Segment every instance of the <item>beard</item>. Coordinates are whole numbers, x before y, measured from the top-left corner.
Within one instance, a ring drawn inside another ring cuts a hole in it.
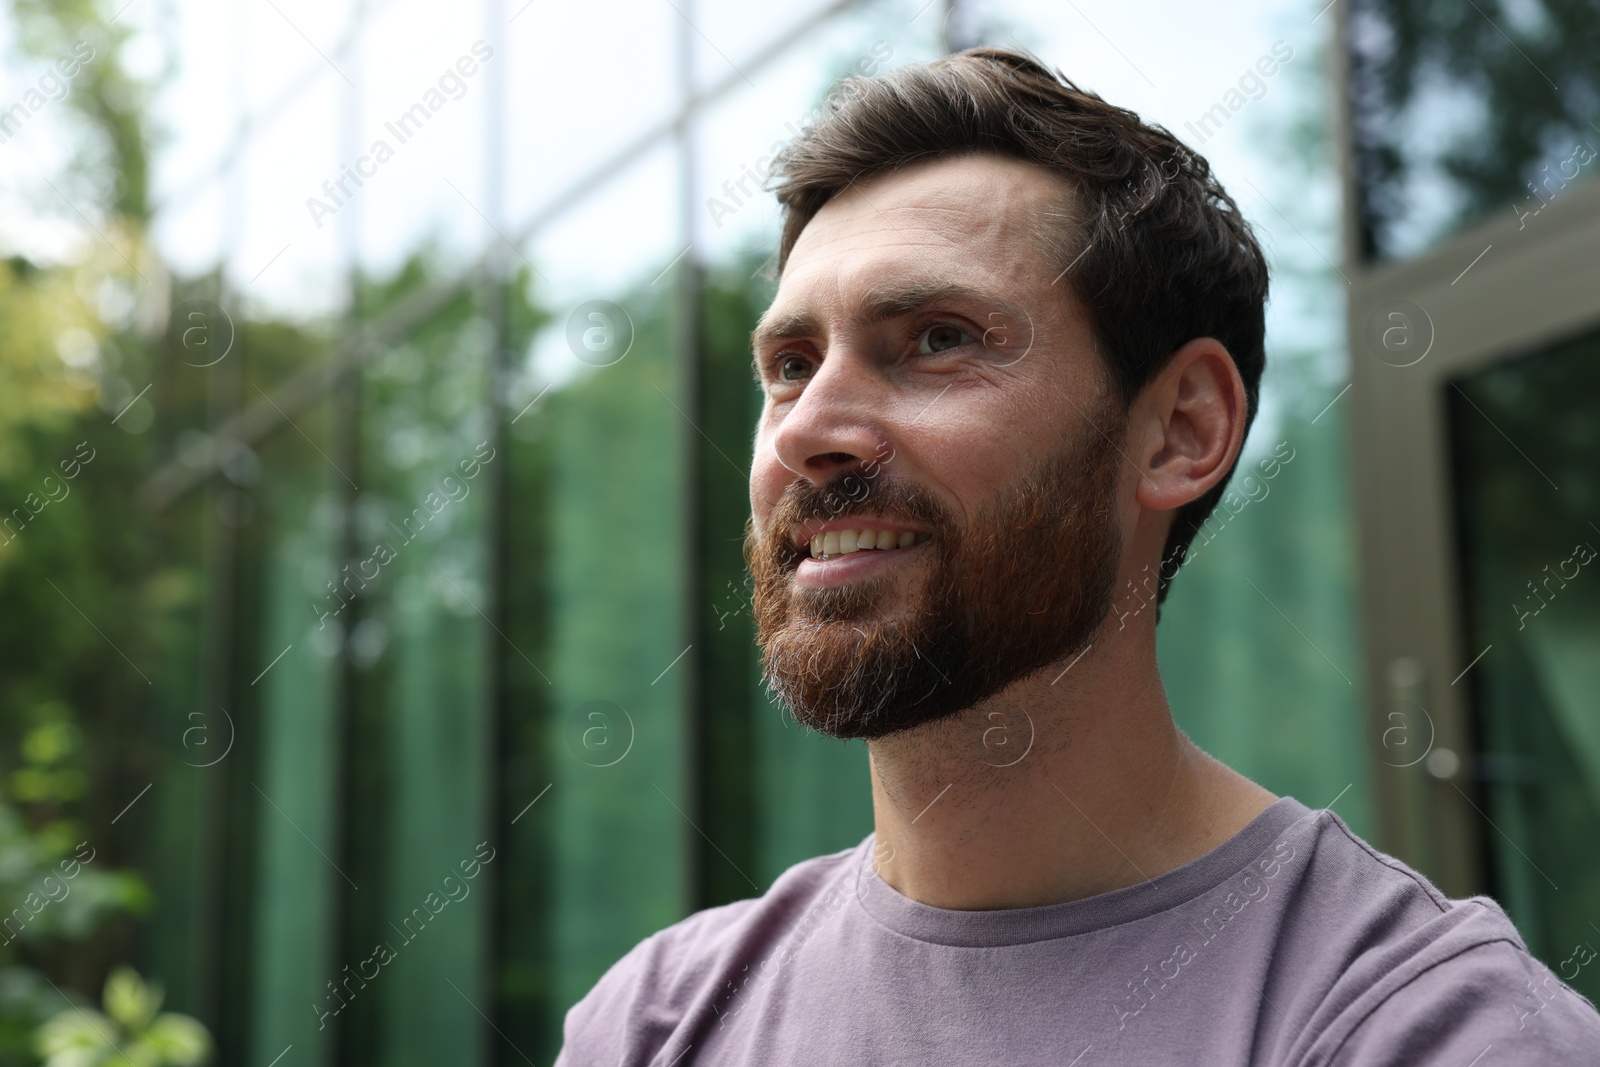
[[[802,724],[837,738],[874,739],[949,718],[994,696],[1018,680],[1086,649],[1110,607],[1122,552],[1116,505],[1117,447],[1127,416],[1107,398],[1075,441],[1046,455],[963,528],[937,498],[918,485],[884,477],[881,467],[865,496],[856,491],[855,504],[841,510],[845,489],[864,484],[861,472],[845,471],[822,487],[798,480],[786,490],[763,537],[748,526],[744,552],[754,580],[753,604],[766,689]],[[907,565],[838,587],[800,588],[794,584],[795,571],[810,550],[792,545],[797,527],[809,519],[847,518],[858,514],[923,527],[934,535],[910,567],[922,573],[908,597],[900,595]]]

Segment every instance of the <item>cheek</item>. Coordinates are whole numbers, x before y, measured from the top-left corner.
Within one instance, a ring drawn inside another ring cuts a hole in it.
[[[759,440],[753,454],[749,489],[751,512],[758,532],[765,529],[765,520],[781,499],[785,490],[795,476],[780,463],[770,446],[764,447]]]
[[[1122,542],[1125,546],[1132,542],[1144,510],[1133,497],[1132,487],[1119,487],[1119,510]]]
[[[918,420],[914,431],[904,436],[904,452],[917,458],[918,468],[959,500],[979,500],[1016,481],[1023,469],[1037,461],[1049,438],[1037,427],[1030,413],[1013,408],[978,411],[942,420],[935,419],[940,404],[951,399],[948,395]],[[953,406],[946,416],[957,415]]]

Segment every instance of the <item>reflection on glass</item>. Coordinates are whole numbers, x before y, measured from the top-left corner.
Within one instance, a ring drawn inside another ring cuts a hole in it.
[[[1508,909],[1535,955],[1590,999],[1600,995],[1600,961],[1582,965],[1578,945],[1600,946],[1600,815],[1600,527],[1600,424],[1593,419],[1592,400],[1600,386],[1600,332],[1467,377],[1447,387],[1465,590],[1467,656],[1484,655],[1462,681],[1472,685],[1480,753],[1475,766],[1491,825],[1482,827],[1493,893]]]
[[[513,566],[543,573],[550,622],[549,643],[527,688],[544,689],[550,711],[542,740],[550,762],[551,791],[535,813],[552,822],[548,924],[554,973],[547,1034],[557,1034],[559,1018],[631,946],[686,914],[682,869],[686,836],[696,831],[685,821],[681,710],[672,664],[686,652],[677,610],[683,599],[682,476],[681,417],[668,400],[675,392],[674,356],[663,288],[643,286],[602,305],[597,301],[560,308],[550,327],[566,334],[580,371],[545,397],[528,416],[541,431],[549,489],[545,500],[511,500],[512,511],[542,509],[543,558],[519,560],[525,545],[512,543]],[[620,331],[631,330],[631,345],[615,346]]]
[[[489,839],[484,795],[488,689],[483,612],[489,609],[483,533],[489,508],[491,471],[502,458],[492,443],[486,406],[493,328],[468,294],[447,305],[371,366],[362,379],[361,497],[354,519],[352,560],[342,574],[353,574],[363,602],[347,637],[348,658],[355,673],[351,773],[346,853],[363,888],[347,901],[344,963],[377,976],[352,1004],[342,1062],[403,1065],[476,1060],[483,1027],[471,1002],[479,1001],[485,895],[497,855]],[[417,269],[370,288],[362,304],[375,310],[403,302],[419,284],[426,259],[418,256]]]
[[[307,840],[327,851],[336,839],[336,672],[342,629],[338,617],[319,618],[311,606],[330,597],[329,587],[336,572],[338,504],[332,483],[339,478],[305,441],[293,433],[275,435],[260,448],[265,469],[261,492],[262,530],[256,535],[261,592],[259,636],[247,653],[256,703],[248,712],[256,722],[257,744],[236,754],[253,779],[251,806],[257,870],[256,905],[251,922],[251,1036],[247,1062],[265,1065],[291,1042],[308,1051],[307,1063],[326,1063],[326,1029],[309,1005],[333,1005],[325,984],[334,977],[328,966],[342,878]],[[310,433],[322,436],[329,417],[324,403],[300,420]]]
[[[1497,212],[1515,213],[1524,226],[1533,225],[1538,212],[1600,169],[1600,132],[1592,124],[1600,94],[1600,7],[1590,3],[1461,4],[1451,0],[1353,0],[1349,13],[1350,87],[1362,257],[1371,260],[1415,256],[1452,234]]]

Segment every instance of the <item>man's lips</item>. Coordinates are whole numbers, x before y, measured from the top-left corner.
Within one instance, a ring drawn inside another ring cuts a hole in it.
[[[818,558],[802,555],[795,567],[795,583],[801,587],[819,588],[840,586],[869,576],[928,551],[929,541],[889,550],[861,550]]]

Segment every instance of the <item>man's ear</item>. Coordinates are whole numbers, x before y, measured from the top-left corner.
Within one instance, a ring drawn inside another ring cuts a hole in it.
[[[1224,346],[1213,337],[1192,339],[1177,350],[1163,370],[1138,393],[1130,412],[1129,439],[1132,459],[1141,472],[1135,495],[1140,505],[1154,511],[1172,510],[1202,496],[1228,473],[1241,449],[1246,427],[1247,401],[1244,385],[1233,359]]]

